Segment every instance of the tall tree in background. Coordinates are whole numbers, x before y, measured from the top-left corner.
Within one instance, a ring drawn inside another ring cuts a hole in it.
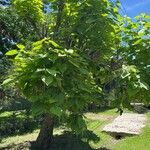
[[[149,70],[149,63],[150,65],[149,57],[150,53],[149,52],[149,35],[150,23],[149,25],[150,18],[149,16],[145,14],[138,15],[140,16],[135,17],[134,21],[127,17],[122,18],[120,21],[120,27],[121,31],[120,33],[121,41],[120,45],[117,50],[114,54],[115,58],[115,60],[112,65],[116,66],[116,68],[112,68],[110,72],[111,78],[108,85],[111,89],[109,93],[106,93],[106,95],[109,99],[109,101],[112,101],[119,109],[124,107],[131,108],[130,103],[133,102],[142,102],[146,105],[148,105],[150,101],[149,102],[150,88],[150,82],[149,77],[150,79]]]
[[[21,16],[23,15],[18,12],[19,11],[17,8],[17,4],[12,4],[13,1],[5,0],[1,0],[0,3],[0,83],[2,83],[4,79],[4,77],[7,73],[8,69],[11,67],[11,63],[10,62],[5,55],[5,53],[11,49],[20,49],[17,47],[17,43],[22,43],[26,44],[32,42],[30,41],[35,41],[39,39],[41,39],[40,38],[37,32],[36,33],[37,30],[31,21],[31,24],[26,18],[28,17]],[[3,95],[3,98],[2,96],[0,97],[4,99],[0,101],[2,102],[1,108],[3,108],[3,103],[8,100],[8,97],[12,97],[13,94],[14,96],[15,91],[12,87],[8,90],[4,89],[0,84],[1,95]],[[42,22],[40,22],[40,24],[36,17],[35,19],[32,15],[32,19],[34,23],[34,24],[40,28],[42,28]],[[40,13],[40,12],[35,15],[41,18]],[[30,13],[33,11],[34,7],[32,7],[32,10],[30,7]],[[43,14],[44,16],[43,10],[44,9],[40,9]],[[38,7],[42,7],[42,2],[41,5]],[[37,12],[38,9],[36,9]],[[35,7],[38,8],[37,6]]]
[[[124,60],[125,64],[126,64],[133,67],[133,72],[136,73],[136,80],[131,80],[129,74],[126,74],[125,78],[129,78],[130,83],[128,85],[127,91],[128,99],[131,101],[136,99],[141,102],[145,103],[146,105],[149,104],[150,88],[149,90],[150,83],[150,79],[149,81],[150,76],[149,72],[150,64],[150,58],[149,60],[150,54],[149,49],[150,39],[149,41],[150,35],[150,22],[150,16],[149,16],[145,14],[142,14],[136,17],[135,18],[133,22],[130,18],[125,18],[123,22],[125,22],[122,26],[121,28],[122,32],[122,41],[121,45],[120,54]]]

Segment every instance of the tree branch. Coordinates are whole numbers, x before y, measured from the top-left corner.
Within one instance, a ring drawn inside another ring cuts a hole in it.
[[[56,26],[54,28],[54,34],[53,39],[55,39],[58,35],[61,24],[62,20],[62,14],[64,7],[64,0],[58,0],[58,11],[56,21]]]

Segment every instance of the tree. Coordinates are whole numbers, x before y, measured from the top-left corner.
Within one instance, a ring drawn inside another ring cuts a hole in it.
[[[145,15],[146,14],[142,14],[138,16],[133,21],[129,18],[122,18],[121,24],[120,25],[121,33],[120,38],[121,36],[121,42],[120,46],[116,52],[115,55],[117,62],[118,60],[117,64],[121,67],[114,69],[112,69],[110,74],[112,79],[115,83],[111,88],[111,90],[109,94],[107,92],[107,97],[109,97],[109,100],[113,101],[118,108],[122,108],[124,107],[131,108],[130,103],[135,101],[142,102],[146,105],[148,105],[150,101],[149,100],[150,86],[149,77],[149,63],[150,65],[149,58],[149,25],[149,16]]]
[[[1,1],[2,3],[2,5],[0,5],[0,84],[4,81],[4,78],[11,66],[12,65],[8,58],[5,55],[5,53],[11,49],[20,49],[15,45],[18,43],[23,43],[28,40],[32,37],[32,41],[36,36],[31,26],[26,23],[26,21],[17,14],[15,9],[11,4],[10,6],[10,1]],[[1,104],[1,110],[5,109],[5,103],[13,103],[16,98],[14,100],[13,95],[18,95],[16,90],[13,88],[6,89],[0,85]]]
[[[4,81],[4,76],[7,74],[8,70],[11,66],[12,65],[9,60],[5,55],[5,53],[11,49],[20,49],[17,47],[17,43],[21,43],[26,44],[32,42],[30,41],[35,41],[40,39],[45,36],[44,35],[47,30],[48,29],[43,29],[44,27],[43,23],[44,19],[41,21],[45,16],[43,9],[43,6],[42,1],[40,4],[38,0],[36,6],[34,1],[29,4],[29,1],[17,1],[11,0],[13,1],[7,0],[1,0],[0,3],[0,84]],[[15,92],[17,94],[15,89],[11,88],[7,89],[3,87],[0,85],[1,92],[2,91],[3,91],[1,95],[3,95],[2,107],[0,108],[3,108],[3,103],[7,101],[9,101],[9,102],[13,100],[12,96]],[[36,15],[31,15],[29,18],[27,12],[30,14],[35,14],[36,12]],[[41,20],[40,20],[36,18],[41,18]],[[12,98],[8,100],[8,97]],[[30,8],[29,10],[29,6],[31,6]]]
[[[18,44],[17,46],[18,50],[12,50],[6,53],[13,59],[13,65],[8,78],[3,84],[11,84],[20,90],[20,93],[31,101],[33,105],[33,112],[36,114],[44,114],[43,124],[41,128],[40,133],[37,139],[37,145],[42,149],[47,149],[52,139],[53,127],[55,123],[55,118],[64,118],[64,120],[72,129],[75,133],[84,132],[86,126],[83,117],[83,111],[87,104],[93,102],[98,99],[101,101],[101,99],[111,101],[122,111],[122,107],[129,107],[131,101],[138,99],[148,104],[149,102],[149,54],[149,16],[143,15],[133,22],[128,18],[125,20],[119,16],[119,2],[113,3],[108,0],[79,0],[50,0],[50,13],[44,13],[44,4],[42,0],[26,1],[13,0],[12,8],[17,12],[14,17],[23,22],[24,27],[28,27],[26,31],[21,34],[12,33],[17,37],[18,41],[24,43],[25,46]],[[10,32],[15,27],[14,25],[6,28]],[[13,21],[6,15],[7,20],[5,23]],[[22,28],[21,24],[19,24],[18,32]],[[18,39],[22,36],[22,40]],[[30,35],[26,37],[27,33]]]
[[[101,97],[101,83],[98,82],[99,78],[99,72],[101,72],[101,65],[104,69],[106,61],[109,61],[113,53],[120,38],[114,35],[120,31],[117,25],[118,9],[119,9],[118,4],[114,4],[107,0],[99,1],[100,0],[76,1],[69,1],[71,0],[63,1],[57,0],[51,1],[51,14],[44,14],[42,10],[43,5],[42,1],[23,1],[14,0],[12,6],[16,11],[18,16],[22,18],[25,23],[29,26],[29,31],[35,31],[36,34],[29,34],[32,38],[26,38],[22,41],[25,43],[25,47],[21,45],[16,46],[21,50],[13,50],[8,52],[6,56],[14,57],[12,69],[11,68],[9,79],[4,81],[4,84],[12,83],[12,85],[19,89],[22,94],[32,102],[33,106],[33,111],[36,113],[44,113],[45,117],[43,123],[40,133],[37,139],[37,143],[41,149],[46,149],[49,145],[51,141],[55,116],[65,118],[68,125],[76,132],[82,132],[87,128],[83,119],[83,111],[86,105]],[[48,25],[48,35],[55,42],[48,39],[44,39],[37,42],[33,42],[34,40],[43,38],[45,34],[42,34],[41,29],[46,22],[45,16],[47,16],[51,22]],[[29,43],[28,40],[32,40]]]
[[[149,90],[150,83],[149,76],[150,78],[149,71],[149,66],[150,62],[149,57],[150,57],[149,48],[149,36],[150,30],[149,32],[150,27],[149,20],[150,20],[150,16],[149,16],[145,14],[140,14],[142,15],[137,16],[134,21],[132,21],[128,18],[125,19],[125,25],[122,26],[122,35],[123,33],[122,40],[122,46],[120,50],[120,53],[124,59],[124,60],[128,65],[133,66],[134,66],[137,71],[138,84],[134,84],[130,83],[130,87],[128,91],[130,95],[131,93],[131,91],[136,94],[136,98],[133,99],[137,99],[140,101],[146,103],[144,104],[149,104],[149,98],[150,88]],[[136,90],[133,91],[131,90],[135,88]],[[136,89],[135,87],[136,85]]]
[[[41,41],[39,41],[32,44],[29,51],[25,51],[24,47],[20,46],[21,50],[18,52],[14,50],[8,52],[7,55],[10,56],[16,55],[13,61],[13,69],[10,73],[9,79],[5,80],[4,84],[12,82],[12,85],[17,87],[23,95],[31,101],[33,105],[33,109],[34,113],[39,114],[44,113],[45,116],[41,130],[37,139],[37,143],[39,147],[42,147],[42,149],[46,149],[49,145],[51,140],[55,116],[62,117],[66,116],[68,125],[72,128],[72,130],[78,133],[85,130],[86,126],[83,117],[83,110],[90,101],[98,98],[98,93],[101,94],[101,88],[97,86],[94,80],[92,72],[91,73],[89,69],[86,60],[76,53],[74,50],[70,49],[68,50],[61,47],[54,42],[48,39],[44,39]]]

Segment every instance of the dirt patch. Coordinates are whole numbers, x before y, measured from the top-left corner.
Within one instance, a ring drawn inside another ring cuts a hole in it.
[[[29,142],[23,142],[25,143],[13,144],[12,144],[6,147],[0,148],[0,150],[29,150],[31,146],[31,143]]]
[[[85,115],[88,119],[93,120],[98,120],[107,121],[112,120],[116,117],[109,115],[105,115],[92,113],[86,113]]]

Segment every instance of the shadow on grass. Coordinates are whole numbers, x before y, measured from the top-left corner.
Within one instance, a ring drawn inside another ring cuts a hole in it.
[[[89,145],[89,141],[99,142],[100,141],[99,137],[97,137],[92,131],[88,131],[82,136],[82,140],[80,136],[76,136],[70,132],[64,132],[64,134],[60,135],[55,135],[51,144],[50,143],[50,148],[46,149],[49,150],[108,150],[107,148],[103,147],[98,149],[94,149]],[[37,147],[36,146],[34,142],[25,142],[15,145],[11,145],[7,147],[5,147],[1,149],[0,150],[9,150],[13,149],[18,150],[22,149],[27,150],[25,149],[34,150],[42,150]],[[88,140],[84,140],[87,138],[88,136]]]
[[[0,140],[1,140],[8,137],[20,135],[24,135],[28,133],[32,133],[35,130],[39,128],[39,118],[36,118],[31,115],[31,112],[23,110],[18,110],[20,111],[10,111],[10,112],[8,111],[4,112],[1,114],[0,115]]]
[[[66,131],[61,135],[55,135],[51,144],[50,143],[50,148],[47,150],[92,150],[92,149],[89,144],[90,141],[99,142],[99,137],[91,131],[87,130],[89,131],[87,131],[81,136],[77,136],[71,132]],[[30,150],[41,150],[35,145],[34,144],[34,143],[33,143],[30,148]]]

